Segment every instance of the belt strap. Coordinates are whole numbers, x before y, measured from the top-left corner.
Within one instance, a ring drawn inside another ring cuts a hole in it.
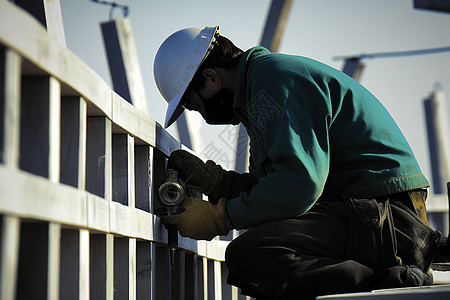
[[[428,225],[428,223],[426,213],[426,206],[425,202],[427,197],[427,191],[423,189],[419,189],[421,190],[416,190],[408,191],[408,195],[410,200],[412,203],[414,210],[416,214],[422,221],[423,222]]]

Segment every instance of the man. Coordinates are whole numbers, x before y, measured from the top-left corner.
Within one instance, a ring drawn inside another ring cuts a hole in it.
[[[155,58],[154,72],[157,86],[169,104],[166,117],[166,127],[173,123],[185,108],[198,111],[209,124],[244,124],[250,138],[250,173],[242,174],[225,170],[211,161],[205,163],[193,155],[179,150],[172,153],[167,167],[178,170],[182,178],[190,183],[200,185],[209,202],[199,199],[184,200],[185,212],[163,220],[168,223],[177,225],[181,235],[197,239],[211,239],[234,228],[248,230],[229,244],[226,255],[230,283],[242,288],[243,292],[261,299],[309,299],[319,295],[431,284],[432,278],[428,271],[440,234],[427,226],[425,207],[427,180],[423,175],[406,140],[389,114],[378,100],[360,84],[341,72],[311,59],[269,52],[264,47],[255,47],[244,52],[218,33],[218,26],[201,29],[185,29],[175,32],[164,41]]]

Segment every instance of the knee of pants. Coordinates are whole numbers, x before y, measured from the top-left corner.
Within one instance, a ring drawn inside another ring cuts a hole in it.
[[[241,261],[242,261],[242,250],[240,246],[238,244],[238,239],[234,239],[236,240],[231,241],[227,247],[225,253],[225,261],[228,268],[230,270],[234,271],[235,266],[239,266]]]
[[[260,260],[262,255],[258,255],[257,247],[252,247],[252,244],[247,241],[245,233],[230,242],[226,249],[225,254],[225,262],[228,268],[232,273],[239,274],[247,271],[247,268],[250,268],[254,262]]]

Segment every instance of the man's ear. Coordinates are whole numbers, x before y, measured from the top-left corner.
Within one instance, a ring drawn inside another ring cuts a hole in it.
[[[203,71],[203,75],[206,80],[206,82],[208,82],[214,85],[215,86],[220,86],[221,84],[221,79],[218,73],[212,68],[205,68]]]

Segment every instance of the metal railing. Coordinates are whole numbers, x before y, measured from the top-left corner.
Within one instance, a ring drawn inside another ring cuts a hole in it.
[[[25,11],[6,1],[0,1],[0,269],[0,298],[4,300],[17,299],[239,299],[238,290],[225,283],[227,270],[224,264],[224,251],[228,242],[219,240],[209,242],[180,238],[178,255],[175,270],[171,269],[167,245],[167,232],[153,213],[156,187],[164,180],[165,160],[172,150],[183,146],[160,127],[160,125],[116,94],[103,80],[76,56],[48,35],[44,27]]]

